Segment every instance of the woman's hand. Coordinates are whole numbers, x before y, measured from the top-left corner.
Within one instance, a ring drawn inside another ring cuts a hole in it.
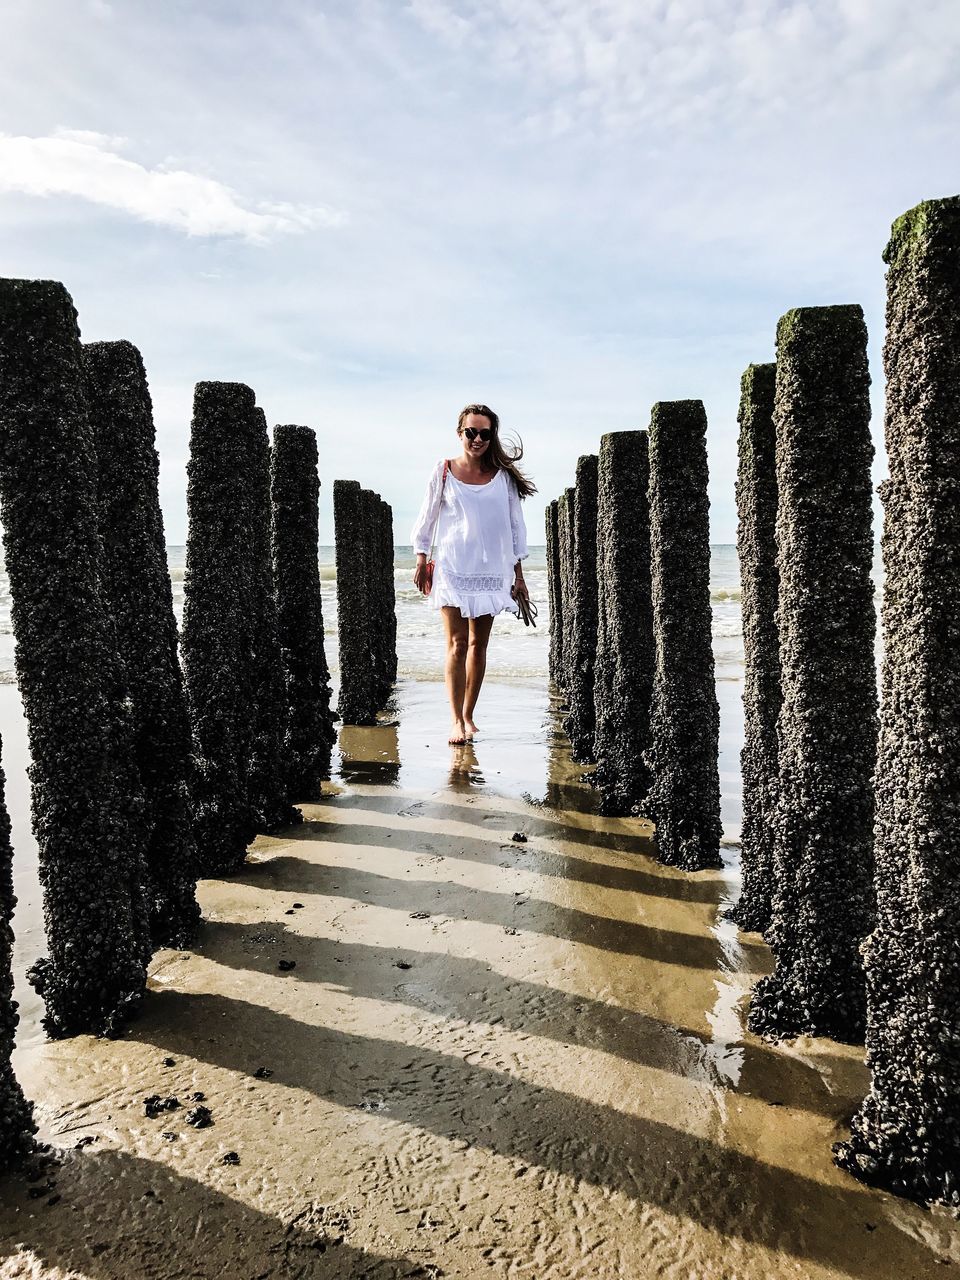
[[[426,594],[427,570],[427,558],[425,553],[417,553],[417,561],[413,576],[413,580],[416,587],[422,594]]]
[[[511,596],[519,602],[521,595],[525,600],[529,600],[529,596],[527,586],[522,575],[518,574],[511,590]]]

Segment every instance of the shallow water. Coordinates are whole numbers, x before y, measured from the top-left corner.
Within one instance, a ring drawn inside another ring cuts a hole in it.
[[[549,613],[547,599],[545,548],[532,546],[524,568],[531,595],[540,609],[536,628],[527,630],[515,616],[503,614],[494,627],[489,654],[490,670],[500,679],[543,679],[547,671]],[[395,547],[395,585],[397,597],[399,675],[428,680],[442,679],[442,625],[411,581],[416,557],[409,546]],[[716,546],[711,549],[711,594],[714,610],[714,632],[720,661],[742,661],[739,618],[739,577],[735,549],[731,546]],[[333,672],[338,669],[336,646],[336,572],[333,546],[320,546],[319,553],[327,655]],[[9,581],[0,559],[0,684],[15,683],[13,633],[11,627]],[[166,548],[178,624],[182,618],[185,547],[172,545]]]

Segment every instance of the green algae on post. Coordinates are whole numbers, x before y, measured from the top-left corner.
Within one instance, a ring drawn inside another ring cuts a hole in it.
[[[788,313],[778,325],[775,406],[779,599],[778,613],[782,698],[778,721],[779,773],[774,828],[776,870],[768,938],[776,957],[776,971],[757,985],[748,1024],[758,1034],[774,1039],[809,1034],[856,1042],[863,1035],[865,1003],[860,943],[873,924],[873,774],[876,746],[875,616],[873,607],[870,403],[866,329],[860,306],[802,308]]]
[[[876,787],[876,925],[863,947],[867,996],[867,1051],[872,1075],[870,1091],[853,1120],[851,1139],[836,1148],[837,1162],[855,1176],[918,1200],[960,1205],[960,867],[960,808],[960,561],[957,556],[957,494],[960,489],[960,196],[925,203],[896,221],[888,250],[885,433],[890,475],[882,488],[884,511],[883,667]]]
[[[256,702],[250,653],[250,594],[256,556],[250,526],[250,505],[247,494],[250,467],[250,429],[256,407],[253,390],[241,383],[203,382],[196,384],[187,473],[188,528],[185,560],[182,650],[194,745],[193,814],[199,873],[206,877],[232,873],[243,865],[247,846],[257,832],[248,803],[246,774],[256,718]]]
[[[744,739],[741,755],[742,790],[741,895],[731,915],[743,930],[763,932],[769,924],[774,873],[773,820],[778,772],[777,718],[781,702],[779,642],[776,618],[779,578],[776,562],[775,532],[777,509],[775,438],[773,419],[776,366],[772,363],[749,366],[742,376],[739,415],[739,463],[736,490],[738,516],[737,547],[740,566],[742,625],[745,667],[743,700],[744,710]]]
[[[648,765],[652,774],[651,790],[642,810],[656,823],[658,860],[668,865],[694,870],[720,866],[719,710],[715,688],[711,632],[709,515],[706,415],[701,401],[659,402],[653,406],[649,435],[649,491],[651,570],[655,658]]]
[[[0,1172],[19,1165],[33,1148],[33,1135],[36,1131],[32,1104],[26,1099],[13,1071],[11,1060],[19,1020],[14,992],[12,965],[13,932],[11,924],[16,903],[13,881],[13,852],[10,840],[11,826],[5,800],[5,774],[0,763]]]
[[[146,892],[152,940],[156,946],[184,947],[191,941],[201,914],[196,897],[196,864],[190,813],[191,732],[178,649],[178,638],[158,488],[159,466],[150,394],[140,351],[124,340],[83,344],[82,356],[96,465],[104,602],[111,613],[131,709],[133,752],[142,782],[149,835],[146,850]]]
[[[597,508],[597,455],[584,455],[579,458],[576,470],[576,496],[574,506],[574,542],[576,551],[571,581],[570,624],[568,645],[569,711],[565,726],[570,740],[572,757],[576,762],[589,763],[594,760],[594,667],[597,637],[597,569],[596,550]]]
[[[319,493],[318,452],[315,432],[304,425],[276,425],[271,453],[271,485],[273,569],[277,600],[278,634],[283,666],[285,697],[284,736],[282,753],[286,771],[287,796],[292,802],[318,800],[322,796],[321,780],[329,776],[331,749],[336,737],[330,706],[330,674],[326,656],[318,554]]]
[[[98,525],[95,460],[85,393],[80,339],[73,302],[62,284],[51,281],[0,280],[0,474],[5,562],[9,578],[17,676],[29,731],[33,824],[38,846],[48,953],[27,974],[45,1004],[44,1027],[53,1038],[83,1033],[113,1036],[143,996],[146,962],[152,950],[144,888],[146,835],[142,795],[134,764],[130,717],[112,623],[101,590],[102,548]]]
[[[649,472],[648,439],[646,431],[623,431],[602,436],[598,465],[597,561],[598,619],[594,693],[596,722],[594,782],[602,793],[604,811],[628,815],[646,798],[651,777],[644,757],[649,747],[650,717],[654,669],[654,646],[650,567],[650,537],[648,487]]]

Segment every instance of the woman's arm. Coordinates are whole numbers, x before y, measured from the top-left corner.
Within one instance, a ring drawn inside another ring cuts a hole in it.
[[[434,469],[427,486],[418,516],[411,532],[411,542],[415,553],[425,557],[429,552],[441,502],[441,497],[443,470],[443,463],[441,460]]]
[[[528,557],[527,532],[520,497],[515,483],[510,476],[509,483],[509,504],[513,549],[515,560],[514,571],[515,579],[512,594],[516,595],[519,590],[526,594],[527,590],[521,565],[522,560]]]
[[[444,462],[440,461],[435,468],[429,480],[420,510],[411,533],[411,541],[416,557],[416,565],[413,576],[413,582],[422,593],[426,582],[426,565],[442,499],[443,475]]]

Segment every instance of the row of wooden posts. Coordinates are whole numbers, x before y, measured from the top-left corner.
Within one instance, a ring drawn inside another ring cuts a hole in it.
[[[719,712],[715,693],[711,625],[705,410],[700,401],[660,402],[653,407],[649,431],[616,432],[602,437],[599,454],[579,458],[575,484],[547,508],[546,531],[549,599],[551,612],[550,673],[568,700],[566,726],[574,759],[598,765],[594,776],[606,813],[656,815],[658,853],[662,862],[690,871],[719,866],[721,834],[718,759]]]
[[[303,821],[296,803],[320,799],[336,735],[325,646],[318,557],[318,453],[315,432],[301,425],[278,425],[269,444],[266,418],[249,386],[205,381],[195,389],[188,469],[188,518],[182,634],[178,636],[158,493],[158,460],[149,389],[140,353],[127,341],[81,344],[72,298],[57,282],[4,280],[0,282],[0,498],[19,687],[29,732],[32,814],[39,855],[47,949],[27,975],[45,1004],[44,1026],[49,1035],[116,1034],[144,993],[147,965],[156,947],[187,945],[200,918],[196,880],[238,871],[252,837]],[[383,619],[382,601],[393,599],[393,534],[390,507],[354,482],[335,482],[342,720],[369,724],[384,703],[396,673],[396,627]],[[31,1147],[32,1111],[10,1064],[17,1019],[12,976],[13,854],[0,770],[0,1167],[17,1162]]]
[[[883,659],[878,717],[874,606],[870,410],[866,327],[860,306],[801,308],[784,315],[776,331],[776,364],[750,366],[742,378],[737,493],[745,660],[742,859],[743,885],[735,917],[742,929],[762,931],[775,954],[776,968],[753,992],[748,1025],[767,1039],[820,1034],[867,1045],[872,1086],[834,1158],[855,1176],[921,1201],[960,1205],[960,197],[922,203],[895,222],[887,250],[886,383],[882,631]],[[577,760],[596,761],[596,781],[608,811],[651,817],[662,862],[692,870],[717,865],[719,852],[718,715],[711,648],[705,416],[700,402],[656,404],[648,431],[605,436],[598,457],[580,458],[575,483],[547,511],[552,677],[567,697],[569,738]]]

